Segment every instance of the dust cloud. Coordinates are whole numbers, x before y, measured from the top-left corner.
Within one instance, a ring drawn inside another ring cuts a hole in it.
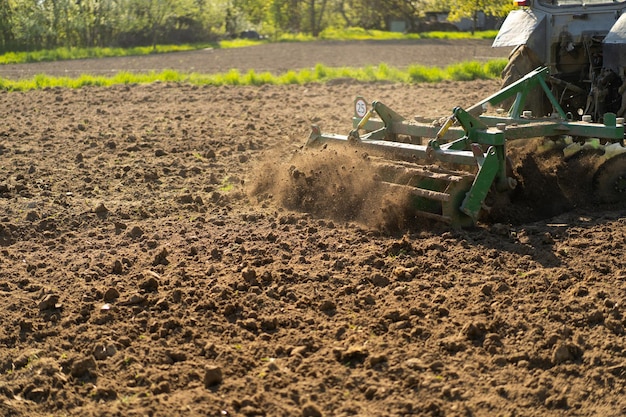
[[[288,161],[277,163],[271,156],[256,169],[256,176],[249,184],[248,193],[261,201],[272,200],[284,207],[293,210],[304,211],[319,217],[331,218],[340,221],[354,221],[382,231],[393,232],[402,230],[415,221],[407,207],[408,194],[393,193],[378,179],[376,170],[371,163],[370,156],[362,150],[350,147],[338,147],[325,146],[320,148],[306,148],[293,155]]]

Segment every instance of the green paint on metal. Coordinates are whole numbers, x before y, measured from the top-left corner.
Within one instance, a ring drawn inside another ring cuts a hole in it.
[[[471,188],[461,205],[461,210],[476,221],[482,208],[482,205],[495,180],[496,176],[500,170],[500,162],[494,147],[490,147],[481,162],[479,167],[479,171],[475,178]]]

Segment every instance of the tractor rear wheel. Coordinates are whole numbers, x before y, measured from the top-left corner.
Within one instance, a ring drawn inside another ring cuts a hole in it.
[[[593,179],[593,183],[596,196],[602,203],[626,203],[626,153],[610,158],[600,166],[596,172]]]
[[[542,64],[535,52],[525,45],[520,45],[510,54],[508,63],[502,71],[503,88],[508,86],[542,65]],[[530,110],[534,116],[539,117],[547,115],[550,108],[546,102],[546,98],[542,89],[536,89],[528,93],[523,110]],[[506,111],[512,104],[514,99],[510,99],[502,103]]]

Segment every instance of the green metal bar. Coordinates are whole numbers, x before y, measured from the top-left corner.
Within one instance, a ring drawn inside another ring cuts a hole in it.
[[[469,143],[473,143],[476,142],[485,145],[492,145],[503,146],[505,142],[504,132],[498,129],[491,129],[480,119],[473,116],[462,108],[458,107],[454,109],[454,115],[466,133]]]
[[[616,127],[617,118],[616,114],[612,113],[605,113],[603,117],[603,120],[604,126],[609,127]]]
[[[378,101],[374,101],[372,104],[372,108],[380,117],[383,121],[388,123],[397,122],[401,122],[405,120],[405,118],[394,111],[382,103]]]
[[[509,117],[516,119],[521,115],[528,91],[540,86],[549,100],[556,112],[562,119],[567,120],[566,114],[552,93],[546,82],[549,72],[547,67],[542,67],[531,72],[498,92],[468,108],[466,111],[474,116],[478,116],[483,113],[488,104],[495,107],[507,99],[516,96],[515,100],[509,111]]]
[[[491,116],[482,115],[478,118],[488,127],[494,127],[502,122],[507,125],[506,139],[515,139],[546,136],[554,136],[568,134],[573,136],[596,137],[617,140],[622,139],[624,130],[622,126],[618,126],[548,118],[540,118],[532,119]],[[395,134],[424,138],[434,138],[440,128],[431,124],[404,121],[406,122],[386,127]],[[454,141],[466,135],[465,130],[458,126],[452,126],[446,133],[442,139],[446,142]],[[385,127],[383,121],[370,119],[363,128],[367,131],[374,131]],[[355,119],[355,125],[360,119]]]
[[[624,135],[624,128],[621,126],[607,126],[603,124],[580,122],[574,122],[542,121],[541,120],[521,125],[507,125],[505,134],[506,140],[525,139],[536,137],[551,137],[555,136],[568,135],[576,137],[595,137],[614,141],[618,141],[622,139]]]
[[[557,112],[562,119],[567,120],[567,116],[557,100],[552,93],[545,80],[545,78],[539,78],[539,82],[546,95],[553,107]]]
[[[364,135],[359,139],[364,140],[362,139],[370,140],[387,140],[391,142],[394,142],[391,140],[389,140],[389,129],[383,127],[383,128],[370,132]]]
[[[431,138],[435,137],[440,128],[429,123],[416,122],[405,120],[405,122],[395,123],[387,127],[394,135],[404,135],[419,138]],[[465,131],[461,128],[453,125],[445,134],[443,138],[446,142],[457,139],[465,135]],[[382,120],[375,119],[371,119],[362,127],[366,131],[373,131],[386,126]],[[361,119],[359,118],[353,118],[353,127],[356,127]]]
[[[443,162],[462,165],[475,165],[475,157],[471,151],[459,149],[440,149],[436,141],[432,141],[427,145],[420,145],[390,141],[383,139],[372,139],[365,135],[357,140],[352,139],[348,136],[322,133],[317,125],[312,127],[307,146],[312,146],[323,143],[340,143],[344,144],[351,143],[357,146],[374,151],[382,152],[400,157],[407,160],[414,160],[418,159],[425,160],[435,159]]]
[[[505,87],[496,93],[468,108],[466,111],[474,116],[478,116],[484,112],[488,104],[494,107],[501,103],[505,100],[524,92],[534,87],[539,83],[538,79],[547,77],[548,69],[544,67],[536,69],[513,83]]]
[[[466,214],[476,221],[481,210],[483,202],[493,183],[499,170],[500,164],[496,151],[494,147],[490,147],[483,158],[477,158],[479,169],[478,173],[460,208],[462,212]]]
[[[527,119],[512,119],[507,117],[481,116],[479,118],[489,126],[495,126],[502,123],[506,124],[506,133],[505,135],[507,140],[518,139],[525,139],[534,137],[568,135],[586,137],[595,137],[613,140],[622,140],[624,133],[624,127],[609,123],[615,116],[610,113],[604,114],[604,124],[600,123],[592,123],[577,121],[569,121],[558,119],[547,118]]]
[[[464,136],[460,138],[451,142],[446,143],[444,144],[440,144],[441,149],[459,150],[463,150],[468,149],[471,143],[469,141],[467,136]]]
[[[511,118],[519,118],[522,113],[523,107],[524,106],[527,95],[527,90],[525,91],[521,91],[517,93],[516,98],[511,107],[509,110],[509,114]]]
[[[490,180],[495,182],[498,189],[502,191],[510,189],[509,179],[507,177],[506,156],[505,143],[505,130],[500,127],[489,127],[481,120],[473,116],[461,108],[455,108],[454,113],[456,118],[466,132],[465,149],[471,148],[480,167],[483,163],[482,149],[477,145],[490,146],[487,152],[489,168],[490,170],[493,163],[495,172],[493,177],[489,176]],[[484,198],[480,202],[481,205],[488,190],[483,194],[480,183],[474,183],[471,188],[470,192],[475,192],[477,198]],[[474,191],[475,187],[479,187],[478,190]],[[468,202],[469,206],[475,203]],[[492,152],[495,156],[489,156]]]

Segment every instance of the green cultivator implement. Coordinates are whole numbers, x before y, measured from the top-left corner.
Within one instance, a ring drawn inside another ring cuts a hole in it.
[[[585,116],[575,121],[573,115],[565,113],[551,92],[546,81],[549,77],[547,68],[539,68],[512,84],[468,109],[455,108],[451,116],[438,125],[404,118],[377,100],[369,106],[362,97],[356,97],[352,131],[347,135],[323,134],[317,126],[313,126],[307,146],[329,143],[342,143],[364,149],[378,158],[374,160],[382,184],[395,191],[408,193],[417,216],[430,218],[449,223],[456,228],[474,225],[479,219],[489,193],[505,193],[514,189],[517,183],[509,166],[506,146],[508,141],[544,137],[562,144],[564,156],[571,157],[590,148],[603,155],[604,161],[594,176],[597,193],[596,197],[609,203],[626,203],[626,148],[624,144],[624,121],[612,113],[603,114],[602,123],[594,123]],[[536,118],[529,112],[523,110],[528,91],[541,87],[554,109],[549,117]],[[487,115],[488,108],[496,109],[513,100],[509,110]]]

